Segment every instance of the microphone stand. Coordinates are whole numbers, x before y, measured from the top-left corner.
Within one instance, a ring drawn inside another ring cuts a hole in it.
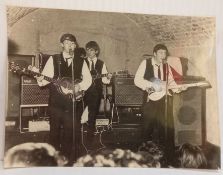
[[[75,92],[75,88],[74,81],[75,83],[74,76],[74,59],[73,57],[71,65],[72,67],[72,92],[73,90],[72,95],[72,137],[73,135],[72,140],[72,147],[73,157],[75,161],[77,157],[77,148],[75,132],[76,124],[76,118],[75,120],[76,112],[76,105]]]
[[[167,111],[168,103],[168,85],[169,71],[167,61],[165,60],[164,62],[166,70],[165,71],[166,81],[165,86],[166,90],[165,95],[165,117],[164,115],[165,119],[165,121],[164,125],[165,123],[165,129],[164,127],[165,131],[165,143],[167,143],[167,134],[168,136],[167,131],[167,129],[168,125],[167,127],[168,119],[168,109]]]

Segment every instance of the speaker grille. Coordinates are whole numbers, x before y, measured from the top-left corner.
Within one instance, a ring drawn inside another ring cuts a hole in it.
[[[134,78],[117,78],[115,79],[114,90],[114,99],[116,106],[139,106],[143,104],[143,91],[139,89],[139,88],[134,85]]]
[[[192,131],[188,130],[184,130],[186,131],[179,131],[178,134],[178,142],[182,144],[185,143],[191,143],[199,145],[200,143],[199,141],[198,143],[197,135],[195,130],[190,130]]]
[[[48,104],[49,94],[49,92],[47,88],[40,88],[37,83],[35,79],[23,76],[22,79],[21,97],[21,105],[29,105]]]
[[[195,107],[187,106],[182,106],[179,110],[178,114],[178,118],[179,122],[185,125],[190,125],[194,123],[197,119],[197,115],[199,115],[194,108]]]

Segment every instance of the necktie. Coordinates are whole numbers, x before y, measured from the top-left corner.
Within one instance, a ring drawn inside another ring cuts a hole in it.
[[[158,66],[158,78],[161,79],[161,73],[160,66]]]
[[[69,65],[69,64],[68,60],[72,58],[66,58],[66,63],[68,67]]]
[[[91,71],[95,69],[94,66],[94,62],[92,60],[91,62]]]

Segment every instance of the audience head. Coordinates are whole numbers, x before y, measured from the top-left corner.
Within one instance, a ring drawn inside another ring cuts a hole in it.
[[[143,142],[138,148],[138,152],[145,152],[151,155],[154,159],[155,160],[161,162],[163,165],[164,161],[164,153],[161,148],[161,147],[156,144],[155,143],[151,141],[146,141],[148,142]]]
[[[62,166],[66,164],[67,160],[56,151],[55,148],[50,145],[46,143],[22,143],[24,144],[17,145],[11,148],[6,152],[4,160],[4,165],[6,168],[15,167],[24,167],[43,166]]]
[[[129,150],[116,149],[114,150],[102,150],[101,152],[94,155],[87,155],[82,157],[78,159],[74,166],[87,167],[160,167],[160,164],[156,161],[154,160],[152,156],[144,152],[139,153],[135,153]]]
[[[186,144],[181,145],[178,150],[178,154],[179,166],[182,168],[206,168],[207,164],[207,161],[205,156],[203,152],[199,146],[195,146],[188,143],[184,143]]]

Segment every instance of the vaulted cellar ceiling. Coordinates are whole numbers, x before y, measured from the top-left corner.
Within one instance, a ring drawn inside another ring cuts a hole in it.
[[[145,32],[150,34],[153,38],[155,42],[164,43],[168,44],[169,47],[182,47],[205,46],[206,42],[215,39],[215,18],[211,17],[200,17],[178,16],[156,15],[142,15],[132,14],[126,13],[125,16],[130,20],[136,24],[136,26],[142,28]],[[14,7],[11,6],[7,8],[7,12],[8,28],[12,27],[16,22],[33,11],[38,10],[38,8]]]

